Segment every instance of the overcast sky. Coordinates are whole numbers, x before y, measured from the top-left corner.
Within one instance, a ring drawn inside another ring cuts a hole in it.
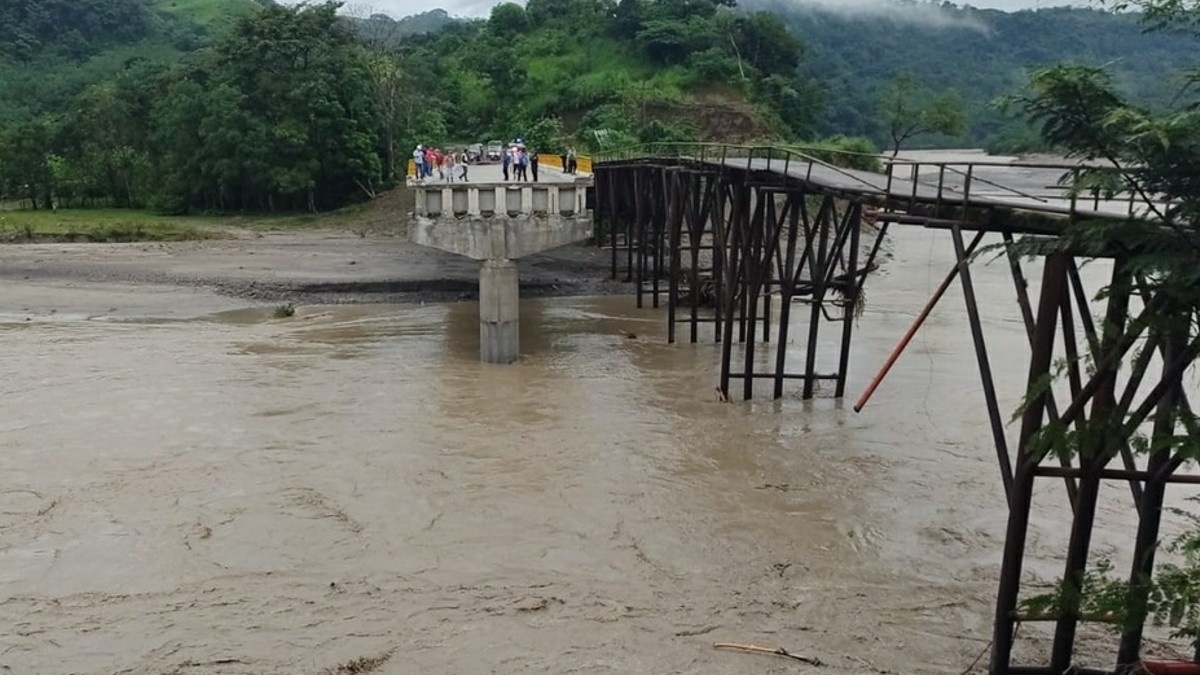
[[[444,9],[453,15],[464,16],[485,16],[493,5],[498,4],[497,0],[444,0],[431,2],[430,0],[346,0],[346,6],[357,5],[368,7],[378,12],[385,13],[397,18],[425,11],[437,7]],[[954,0],[959,6],[969,4],[976,7],[1010,10],[1038,7],[1046,7],[1071,4],[1082,4],[1078,1],[1066,0],[975,0],[968,2],[964,0]],[[847,4],[861,2],[864,0],[845,0]]]

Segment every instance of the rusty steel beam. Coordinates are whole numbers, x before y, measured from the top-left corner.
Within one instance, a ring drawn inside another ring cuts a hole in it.
[[[1009,460],[1009,450],[996,392],[981,319],[970,269],[970,259],[960,227],[952,228],[952,237],[960,270],[959,274],[965,302],[983,390],[987,412],[1007,497],[1011,499],[1012,485],[1012,471]]]
[[[847,279],[845,283],[844,295],[842,337],[839,358],[838,378],[835,391],[835,398],[840,398],[844,396],[847,381],[853,328],[856,319],[859,300],[860,283],[854,278],[858,272],[858,256],[860,243],[862,219],[862,202],[853,203],[850,221],[849,261],[845,271]]]
[[[1028,284],[1023,273],[1020,262],[1012,248],[1014,242],[1011,233],[1004,232],[1003,237],[1006,247],[1006,256],[1008,260],[1018,302],[1029,343],[1032,348],[1035,330],[1035,324],[1028,292]],[[1074,513],[1077,491],[1077,483],[1073,477],[1063,477],[1069,504]],[[1053,392],[1049,391],[1047,395],[1047,415],[1051,423],[1055,423],[1059,420],[1056,399]],[[1072,465],[1069,458],[1060,455],[1059,460],[1061,466],[1068,468]],[[1068,269],[1068,274],[1073,267],[1075,261],[1071,260]]]
[[[993,640],[989,671],[990,675],[1012,675],[1011,660],[1015,637],[1013,613],[1017,609],[1033,491],[1035,458],[1033,440],[1042,426],[1046,405],[1046,396],[1044,390],[1028,401],[1022,416],[1012,490],[1009,499],[1009,514],[993,623]],[[1061,298],[1066,291],[1066,256],[1058,254],[1046,257],[1037,314],[1036,327],[1027,380],[1031,391],[1051,367]]]

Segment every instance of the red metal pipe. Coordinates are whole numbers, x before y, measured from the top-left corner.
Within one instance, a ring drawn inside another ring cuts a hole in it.
[[[1152,675],[1200,675],[1200,666],[1195,663],[1182,661],[1167,661],[1143,660],[1142,665],[1146,672]]]
[[[881,369],[855,404],[853,409],[856,413],[860,412],[901,354],[905,349],[951,284],[958,275],[963,265],[968,264],[969,259],[984,235],[981,230],[975,237],[967,248],[963,262],[957,263],[947,275],[907,332],[891,353]]]

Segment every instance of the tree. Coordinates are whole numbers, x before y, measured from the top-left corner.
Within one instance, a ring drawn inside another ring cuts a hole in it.
[[[760,73],[765,76],[778,75],[790,78],[795,75],[804,51],[803,46],[799,39],[786,28],[776,15],[769,12],[756,12],[752,14],[737,16],[730,27],[729,38],[740,62],[743,58]]]
[[[340,205],[356,194],[372,195],[382,167],[377,151],[379,104],[374,92],[367,54],[340,25],[337,15],[338,3],[328,2],[319,5],[271,6],[240,22],[231,35],[217,45],[215,69],[211,76],[223,93],[212,98],[201,136],[205,146],[221,148],[205,170],[218,176],[219,202],[225,206],[231,198],[238,208],[314,210]]]
[[[932,94],[922,91],[915,77],[910,72],[901,72],[896,75],[886,87],[880,105],[880,118],[892,145],[892,157],[896,156],[904,143],[918,136],[933,133],[958,136],[965,132],[966,120],[961,104],[952,92],[943,92]]]
[[[1100,0],[1104,4],[1110,5],[1114,11],[1125,11],[1131,9],[1137,9],[1143,13],[1143,21],[1149,26],[1156,29],[1167,28],[1177,28],[1192,31],[1200,27],[1200,0]]]
[[[551,117],[545,117],[529,124],[521,125],[524,141],[529,149],[535,152],[557,154],[560,148],[564,145],[563,140],[562,123],[560,119]]]
[[[1103,69],[1072,65],[1060,65],[1036,70],[1030,75],[1029,93],[1005,99],[1005,108],[1016,109],[1039,128],[1044,139],[1069,156],[1102,161],[1102,166],[1076,172],[1068,186],[1072,190],[1104,189],[1130,191],[1150,216],[1159,220],[1165,227],[1101,230],[1095,223],[1083,222],[1067,235],[1090,243],[1084,250],[1108,247],[1119,243],[1123,249],[1143,251],[1130,263],[1148,273],[1149,292],[1170,292],[1182,306],[1200,308],[1200,294],[1195,259],[1200,253],[1200,137],[1200,97],[1186,87],[1175,109],[1158,111],[1134,105],[1119,92],[1110,73]],[[1177,21],[1184,25],[1194,23],[1200,6],[1195,0],[1145,0],[1138,2],[1157,23]]]
[[[757,96],[775,110],[787,128],[796,138],[812,137],[821,108],[821,102],[818,88],[812,83],[797,77],[788,77],[781,75],[770,75],[759,81],[757,88]]]
[[[151,124],[152,143],[158,150],[155,157],[156,171],[162,180],[152,205],[159,210],[173,214],[184,213],[193,205],[206,209],[216,208],[213,204],[205,202],[214,193],[211,173],[207,172],[206,145],[199,131],[207,116],[209,103],[203,87],[190,76],[185,75],[165,84],[163,93],[154,109]]]
[[[525,30],[529,22],[525,9],[521,6],[511,2],[506,2],[495,6],[492,10],[488,23],[489,30],[496,36],[502,39],[512,38]]]
[[[643,12],[641,0],[619,0],[614,13],[611,30],[615,38],[632,41],[642,26]]]
[[[152,17],[147,3],[136,0],[9,0],[0,4],[0,56],[10,56],[23,60],[33,58],[44,50],[59,51],[77,60],[93,53],[106,43],[143,37],[150,28]]]
[[[554,21],[567,19],[569,14],[574,10],[576,5],[584,4],[576,0],[528,0],[525,9],[530,24],[534,26],[544,26]]]
[[[384,148],[384,180],[391,181],[396,177],[397,157],[397,129],[403,97],[403,79],[397,61],[388,55],[375,52],[367,56],[367,71],[370,75],[376,103],[379,109],[379,118]]]
[[[145,141],[145,130],[148,126],[147,113],[148,107],[136,83],[127,78],[120,79],[93,86],[80,98],[78,112],[74,121],[81,133],[82,140],[74,161],[82,168],[85,181],[113,205],[119,207],[144,207],[149,177],[149,156]]]
[[[655,62],[666,65],[680,62],[693,50],[694,35],[689,29],[688,24],[674,19],[655,19],[646,21],[636,35],[637,41]]]
[[[378,11],[373,5],[358,2],[348,4],[343,7],[343,15],[353,23],[354,29],[359,38],[369,47],[375,51],[386,52],[399,41],[402,34],[400,23],[389,16]]]
[[[51,159],[54,155],[54,122],[47,117],[27,122],[10,130],[6,134],[0,135],[0,156],[3,160],[0,164],[0,192],[28,200],[34,209],[52,207],[54,194],[54,176]]]

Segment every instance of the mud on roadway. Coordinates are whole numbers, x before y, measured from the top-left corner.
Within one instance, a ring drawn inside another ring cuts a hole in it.
[[[312,231],[176,244],[0,246],[0,671],[7,673],[167,674],[522,673],[963,673],[986,649],[1006,514],[960,297],[953,289],[861,416],[823,391],[817,399],[720,403],[715,394],[718,360],[713,343],[667,345],[664,311],[635,308],[627,285],[607,282],[608,253],[580,246],[522,261],[522,361],[506,368],[477,363],[476,264],[412,246],[401,237]],[[867,311],[857,323],[850,390],[863,388],[954,260],[949,241],[933,233],[913,231],[889,245],[895,257],[867,287]],[[1003,265],[975,273],[1005,406],[1018,402],[1027,343]],[[1031,528],[1030,581],[1046,583],[1059,571],[1064,503],[1059,484],[1047,486]],[[722,641],[786,648],[824,665],[713,649]],[[1021,655],[1033,658],[1045,648],[1045,635],[1027,629]],[[1116,494],[1101,518],[1128,526]],[[296,302],[295,317],[272,318],[274,305]],[[1100,533],[1097,546],[1115,551],[1123,539]],[[836,356],[836,331],[823,347]]]

